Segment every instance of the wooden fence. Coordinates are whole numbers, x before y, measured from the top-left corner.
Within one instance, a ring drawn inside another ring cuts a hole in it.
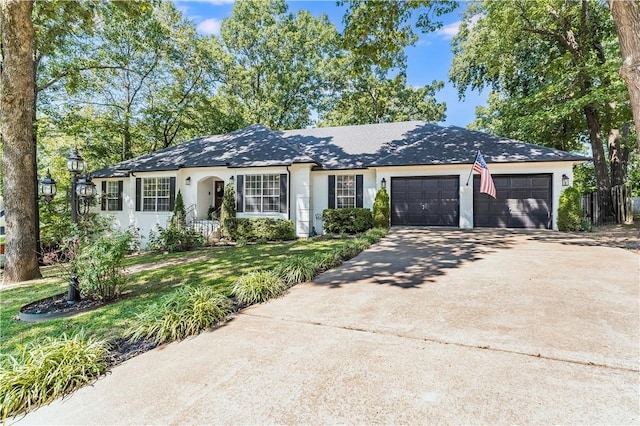
[[[588,194],[582,196],[581,201],[583,212],[583,219],[593,225],[598,225],[624,223],[630,223],[633,219],[631,193],[630,187],[624,185],[620,185],[612,188],[610,192],[606,191],[598,191]]]

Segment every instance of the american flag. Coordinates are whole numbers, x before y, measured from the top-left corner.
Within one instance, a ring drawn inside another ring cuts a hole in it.
[[[475,162],[473,166],[473,171],[480,173],[480,192],[485,193],[496,199],[496,191],[494,183],[491,175],[489,171],[486,163],[480,151],[478,151]]]

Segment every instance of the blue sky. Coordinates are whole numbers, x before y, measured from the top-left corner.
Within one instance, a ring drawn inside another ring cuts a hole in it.
[[[451,40],[457,31],[463,8],[460,9],[442,17],[443,27],[439,32],[424,34],[418,33],[419,39],[415,46],[407,49],[408,63],[407,76],[409,85],[420,86],[431,83],[435,80],[444,81],[446,86],[435,95],[440,102],[446,102],[447,108],[445,124],[465,127],[474,120],[476,106],[486,104],[487,93],[467,92],[464,101],[460,101],[456,91],[448,81],[448,73],[453,56],[451,52]],[[233,0],[172,0],[178,9],[197,26],[198,31],[202,34],[219,34],[221,21],[230,15],[233,7]],[[342,20],[344,8],[338,7],[335,0],[318,0],[314,1],[287,1],[290,11],[307,10],[317,16],[325,12],[332,23],[342,30]]]

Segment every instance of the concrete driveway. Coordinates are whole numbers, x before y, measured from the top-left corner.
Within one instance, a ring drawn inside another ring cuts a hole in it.
[[[294,287],[286,297],[244,310],[225,326],[180,343],[171,344],[131,359],[94,384],[21,419],[18,424],[427,424],[538,423],[549,424],[640,424],[640,256],[624,249],[593,246],[591,242],[552,232],[520,232],[489,230],[446,230],[399,228],[393,231],[380,243],[335,270],[321,275],[316,281]]]

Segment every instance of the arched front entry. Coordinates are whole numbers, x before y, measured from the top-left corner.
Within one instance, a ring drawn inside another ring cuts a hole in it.
[[[198,183],[196,209],[196,215],[197,219],[209,219],[209,212],[218,212],[222,204],[224,189],[224,181],[217,177],[213,176],[202,179]]]

